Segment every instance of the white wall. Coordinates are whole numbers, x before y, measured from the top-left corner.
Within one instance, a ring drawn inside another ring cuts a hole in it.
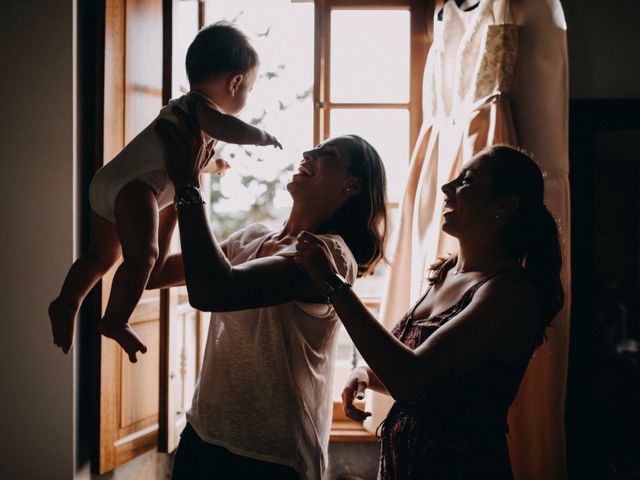
[[[10,480],[34,479],[53,480],[74,478],[73,355],[65,356],[53,344],[47,313],[48,303],[57,293],[64,275],[74,256],[74,210],[73,65],[73,0],[31,0],[27,2],[4,2],[0,19],[0,140],[2,145],[0,179],[0,365],[0,410],[2,414],[2,433],[0,437],[0,478]]]

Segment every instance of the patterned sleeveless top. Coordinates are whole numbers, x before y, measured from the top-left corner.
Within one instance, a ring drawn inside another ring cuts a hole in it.
[[[513,479],[511,470],[505,435],[508,431],[507,422],[507,411],[515,396],[526,367],[526,362],[516,367],[494,358],[458,378],[435,389],[423,392],[411,400],[396,402],[381,425],[381,453],[378,479],[463,479],[472,478]],[[425,319],[413,319],[413,312],[428,294],[431,288],[425,294],[393,329],[391,333],[409,347],[415,349],[425,341],[440,327],[459,313],[471,302],[476,291],[496,274],[490,274],[469,288],[458,302],[442,312]]]

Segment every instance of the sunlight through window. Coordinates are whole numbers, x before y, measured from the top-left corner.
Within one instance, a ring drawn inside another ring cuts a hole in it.
[[[377,102],[400,103],[409,101],[410,15],[408,11],[396,10],[365,11],[361,10],[333,10],[331,16],[331,101],[335,103],[348,102]]]
[[[409,142],[408,130],[409,126],[409,113],[407,109],[368,109],[335,109],[331,111],[331,136],[352,133],[361,136],[373,145],[380,155],[384,163],[387,176],[388,197],[390,201],[398,201],[402,193],[408,172]]]
[[[222,177],[212,176],[211,201],[214,213],[212,221],[220,239],[253,222],[264,222],[277,228],[281,225],[292,203],[286,187],[302,157],[302,152],[313,146],[313,111],[312,98],[314,63],[314,14],[313,3],[292,3],[288,0],[210,0],[206,3],[205,24],[223,20],[234,24],[248,36],[260,57],[259,74],[245,108],[238,116],[245,121],[267,131],[276,136],[283,146],[283,151],[267,147],[241,146],[220,143],[215,154],[233,165]]]

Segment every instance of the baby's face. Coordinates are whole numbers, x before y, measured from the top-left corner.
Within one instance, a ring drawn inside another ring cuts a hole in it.
[[[234,94],[228,98],[228,104],[226,109],[227,113],[234,115],[239,113],[246,105],[249,92],[251,91],[255,82],[257,75],[257,67],[250,70],[244,74],[242,80]]]

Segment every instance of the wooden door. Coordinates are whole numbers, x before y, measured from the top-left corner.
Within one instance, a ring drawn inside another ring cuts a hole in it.
[[[160,431],[158,447],[160,451],[170,453],[177,447],[179,436],[186,424],[186,412],[190,408],[196,381],[200,370],[204,345],[203,341],[208,325],[207,315],[192,308],[189,304],[186,289],[181,286],[163,291],[163,320],[161,338],[166,352],[161,370],[161,400]]]
[[[105,34],[103,156],[105,163],[112,158],[157,115],[162,105],[163,42],[162,19],[162,0],[105,0]],[[98,473],[104,473],[148,450],[155,448],[157,442],[159,411],[160,315],[160,291],[149,291],[144,293],[129,322],[149,349],[145,355],[138,355],[138,363],[132,365],[125,354],[114,341],[101,337],[100,350],[100,379]],[[115,267],[102,281],[102,314],[107,303]]]
[[[183,428],[203,356],[208,320],[189,305],[185,287],[162,290],[145,291],[129,322],[149,349],[145,355],[138,355],[138,363],[130,364],[127,357],[115,342],[103,337],[100,342],[99,432],[96,471],[104,473],[157,446],[160,451],[171,452],[176,448],[180,433]],[[188,84],[184,70],[184,58],[188,45],[198,31],[202,18],[202,3],[173,0],[105,0],[105,31],[103,156],[105,163],[111,159],[157,115],[163,104],[187,91]],[[102,279],[102,314],[106,305],[116,267]],[[177,231],[172,244],[172,252],[180,251]]]
[[[170,453],[177,447],[180,434],[186,424],[186,411],[191,407],[191,401],[203,354],[203,341],[208,323],[203,315],[189,305],[185,287],[175,287],[162,291],[162,321],[160,335],[163,354],[161,358],[160,375],[160,410],[158,447],[159,451]],[[199,29],[202,14],[199,2],[187,2],[175,0],[167,0],[164,19],[165,31],[165,101],[181,96],[189,90],[184,64],[187,49]],[[172,244],[172,254],[180,250],[178,232],[176,230]],[[206,192],[208,186],[203,185]]]

